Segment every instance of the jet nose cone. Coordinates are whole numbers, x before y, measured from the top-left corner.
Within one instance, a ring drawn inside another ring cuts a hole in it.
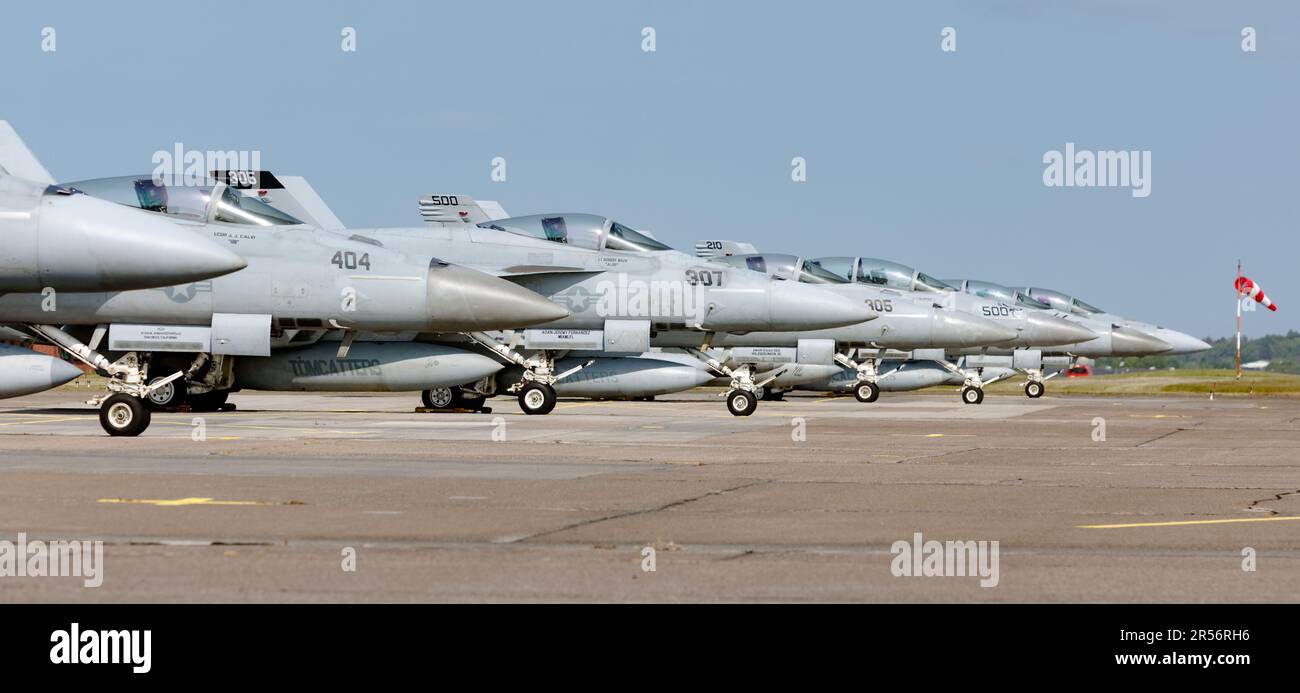
[[[78,194],[74,195],[47,195],[40,211],[40,271],[45,285],[71,290],[96,291],[119,291],[170,286],[205,280],[235,272],[247,266],[247,262],[226,245],[219,244],[199,231],[179,224],[161,215]]]
[[[554,321],[569,316],[569,311],[534,292],[504,279],[464,267],[445,264],[435,261],[428,270],[428,297],[430,330],[450,331],[512,329]]]
[[[1173,347],[1168,343],[1154,336],[1132,328],[1112,326],[1111,336],[1112,356],[1136,356],[1160,354],[1171,351]]]
[[[1157,338],[1171,345],[1172,349],[1170,353],[1180,355],[1203,352],[1213,348],[1207,342],[1184,333],[1161,327],[1155,334]]]
[[[1028,338],[1028,346],[1049,346],[1081,343],[1096,339],[1098,335],[1084,326],[1072,321],[1045,313],[1033,311],[1027,311],[1027,328],[1024,335]]]
[[[843,294],[815,285],[798,283],[790,281],[771,281],[769,285],[769,324],[766,329],[782,331],[794,331],[824,329],[857,324],[878,318],[878,313],[859,298]]]
[[[1019,335],[1016,330],[991,320],[970,314],[948,311],[937,311],[934,323],[933,341],[938,345],[949,347],[962,347],[992,345],[1015,340]]]

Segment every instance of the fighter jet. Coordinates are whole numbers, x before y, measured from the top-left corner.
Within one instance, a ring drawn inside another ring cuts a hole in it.
[[[1021,353],[1008,353],[988,349],[978,354],[967,352],[964,361],[963,400],[969,403],[980,403],[985,385],[1021,372],[1028,377],[1023,389],[1029,398],[1041,397],[1045,391],[1045,382],[1058,375],[1073,364],[1078,357],[1106,357],[1193,353],[1211,348],[1205,342],[1180,332],[1105,313],[1078,299],[1050,290],[1034,288],[1017,289],[982,280],[947,280],[963,292],[1013,302],[1037,313],[1048,313],[1085,327],[1097,334],[1097,338],[1084,342],[1053,345]],[[998,376],[988,379],[989,369],[996,369]]]
[[[0,295],[25,292],[38,296],[44,308],[56,308],[63,292],[130,290],[207,280],[232,273],[246,266],[244,259],[229,249],[171,221],[92,198],[58,186],[6,121],[0,121]],[[81,375],[82,371],[65,361],[15,345],[0,345],[0,398],[16,397],[57,387]],[[23,339],[11,332],[5,337]]]
[[[711,342],[728,334],[758,330],[790,332],[859,324],[875,318],[878,312],[858,297],[840,295],[816,286],[778,281],[747,270],[696,258],[615,220],[593,214],[563,213],[507,217],[497,204],[483,206],[464,195],[433,195],[420,199],[426,227],[407,229],[372,229],[361,232],[391,247],[416,252],[433,248],[449,260],[504,277],[568,308],[571,315],[541,328],[510,334],[467,333],[468,339],[513,366],[496,377],[452,393],[426,393],[426,398],[477,402],[500,391],[516,394],[525,413],[542,414],[553,409],[559,389],[577,396],[646,396],[695,386],[711,376],[695,367],[645,354],[653,346],[684,345],[702,362],[730,379],[727,406],[734,415],[752,414],[758,401],[750,364],[724,365],[707,355]]]
[[[1183,355],[1201,352],[1212,348],[1208,343],[1185,333],[1153,324],[1113,314],[1095,307],[1076,297],[1072,297],[1061,292],[1042,288],[1029,287],[1022,290],[1031,297],[1063,313],[1068,313],[1070,319],[1098,321],[1141,332],[1169,345],[1167,350],[1150,350],[1132,355],[1163,353],[1173,355]]]
[[[442,345],[385,344],[379,340],[403,333],[509,329],[544,323],[567,315],[569,311],[511,282],[445,262],[426,251],[411,257],[364,236],[321,230],[259,200],[238,194],[219,180],[198,185],[168,185],[147,175],[73,182],[56,188],[71,197],[93,201],[110,218],[128,212],[196,237],[195,245],[205,246],[197,234],[239,250],[242,269],[232,274],[154,289],[92,291],[89,284],[73,284],[82,290],[59,294],[52,305],[43,294],[28,290],[0,294],[0,321],[54,345],[108,377],[108,394],[90,400],[101,407],[100,424],[112,435],[138,435],[152,418],[142,397],[162,406],[187,400],[196,410],[219,407],[233,387],[254,386],[314,389],[324,381],[333,389],[401,389],[416,381],[420,389],[481,378],[503,367],[495,358]],[[326,332],[340,335],[338,344],[323,347],[315,344]],[[276,375],[288,370],[296,375],[287,382]]]
[[[771,395],[779,398],[780,390],[797,386],[816,387],[829,382],[839,391],[846,383],[859,401],[872,402],[879,397],[882,379],[899,373],[897,367],[880,376],[883,359],[930,361],[941,368],[956,369],[946,358],[947,350],[993,346],[1011,350],[1033,345],[1071,343],[1096,337],[1089,330],[1051,315],[1030,312],[996,301],[960,294],[951,287],[909,266],[871,258],[835,257],[808,260],[791,255],[746,253],[753,246],[717,240],[697,243],[698,254],[721,254],[724,261],[800,281],[843,286],[845,291],[868,293],[871,304],[885,310],[882,318],[867,327],[865,335],[838,334],[836,362],[853,373],[854,378],[844,378],[834,371],[805,370],[809,379],[797,381],[787,377],[775,379]],[[948,324],[930,334],[917,333],[914,322],[917,314],[928,314]],[[958,321],[985,325],[983,334],[976,336],[976,329],[958,327]],[[761,337],[746,335],[747,340]]]

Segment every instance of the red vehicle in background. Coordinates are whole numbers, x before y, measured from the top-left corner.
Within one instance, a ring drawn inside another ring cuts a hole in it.
[[[1093,371],[1092,366],[1085,364],[1077,364],[1067,369],[1066,376],[1071,378],[1082,377],[1086,377],[1092,375]]]

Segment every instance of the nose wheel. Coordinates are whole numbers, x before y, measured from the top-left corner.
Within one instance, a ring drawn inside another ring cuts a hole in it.
[[[1042,382],[1031,381],[1026,384],[1024,388],[1026,396],[1032,399],[1041,397],[1045,391],[1045,386]]]
[[[880,394],[880,388],[875,382],[859,382],[854,389],[855,398],[860,402],[865,403],[870,403],[876,401]]]
[[[557,397],[554,389],[546,383],[532,382],[522,388],[518,394],[519,405],[526,415],[544,415],[550,413],[556,405]]]
[[[751,392],[743,390],[733,390],[727,394],[727,405],[730,412],[735,416],[749,416],[755,411],[758,405],[758,398]]]
[[[101,425],[110,436],[137,436],[149,426],[151,419],[151,412],[139,397],[118,393],[110,396],[101,404],[99,415]]]
[[[981,404],[984,398],[984,392],[982,388],[967,386],[961,390],[961,396],[964,403],[969,404]]]

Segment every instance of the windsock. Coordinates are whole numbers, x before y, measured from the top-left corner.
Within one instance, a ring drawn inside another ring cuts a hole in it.
[[[1276,311],[1277,307],[1264,293],[1261,288],[1250,279],[1240,275],[1236,280],[1235,287],[1238,291],[1249,296],[1265,306],[1272,311]]]

